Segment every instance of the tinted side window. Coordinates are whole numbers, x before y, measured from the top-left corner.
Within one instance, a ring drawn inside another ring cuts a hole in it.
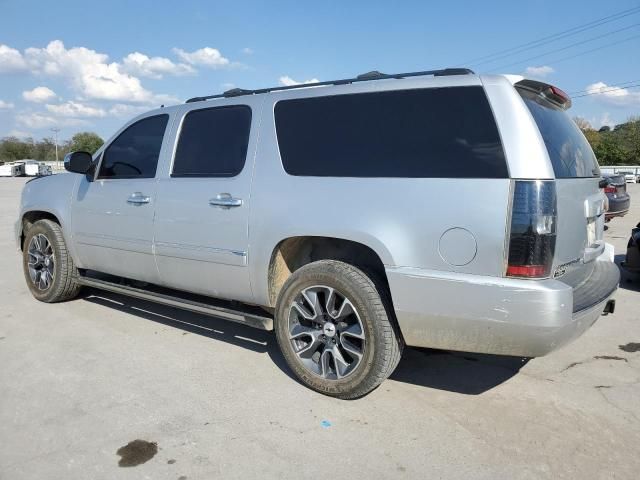
[[[569,116],[567,112],[545,100],[536,93],[523,89],[519,90],[537,125],[544,142],[555,173],[556,178],[594,177],[599,175],[599,168],[594,154],[588,142],[573,120]]]
[[[169,115],[164,114],[143,119],[130,126],[117,137],[104,152],[98,178],[153,178],[155,175],[162,142],[168,121]]]
[[[494,118],[482,87],[452,87],[330,96],[280,101],[274,108],[279,147],[284,168],[290,175],[311,176],[444,178],[449,177],[472,178],[507,178],[508,173],[503,150]]]
[[[175,156],[172,174],[173,177],[192,176],[226,177],[238,175],[243,169],[246,158],[250,132],[251,118],[251,109],[247,106],[231,106],[197,110],[189,112],[184,119]]]

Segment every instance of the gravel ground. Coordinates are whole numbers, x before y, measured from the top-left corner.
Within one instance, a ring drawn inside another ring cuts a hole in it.
[[[272,334],[215,319],[107,293],[88,291],[78,300],[49,306],[33,300],[26,287],[11,232],[24,179],[0,179],[0,464],[0,479],[111,479],[314,478],[325,475],[355,478],[523,478],[640,479],[640,353],[628,344],[640,342],[640,283],[623,282],[617,296],[616,314],[601,318],[581,339],[547,357],[530,360],[425,350],[408,349],[394,376],[367,397],[354,401],[338,401],[312,392],[291,379]],[[633,200],[631,214],[611,222],[605,237],[615,245],[618,261],[623,257],[631,227],[640,220],[640,185],[629,185]]]

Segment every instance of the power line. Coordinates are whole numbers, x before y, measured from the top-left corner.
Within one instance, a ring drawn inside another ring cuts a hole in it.
[[[551,65],[557,64],[557,63],[571,59],[596,51],[623,43],[640,37],[640,35],[635,35],[614,42],[581,52],[576,54],[565,57],[547,62]],[[490,70],[493,72],[500,70],[514,64],[509,65],[503,66]]]
[[[640,82],[640,79],[635,79],[637,80],[633,80],[622,82],[616,83],[609,85],[607,85],[607,89],[609,87],[620,87],[629,84],[633,83]],[[568,92],[569,95],[575,95],[587,92],[589,92],[589,90],[585,89],[584,90],[580,90],[576,91]]]
[[[513,47],[508,48],[497,52],[470,60],[460,64],[467,65],[480,65],[504,58],[505,57],[541,46],[582,32],[640,12],[640,7],[635,7],[630,9],[624,10],[608,16],[600,18],[584,24],[535,40]]]
[[[511,66],[529,62],[529,61],[552,54],[572,48],[578,46],[624,31],[631,29],[640,25],[640,23],[636,23],[631,25],[615,30],[584,40],[553,50],[540,54],[521,60],[505,65],[500,68],[506,68]]]
[[[599,90],[586,93],[580,95],[572,96],[572,100],[575,99],[593,95],[603,94],[620,90],[624,90],[634,88],[640,87],[640,83],[638,84],[629,85],[625,87],[621,87],[605,88]]]

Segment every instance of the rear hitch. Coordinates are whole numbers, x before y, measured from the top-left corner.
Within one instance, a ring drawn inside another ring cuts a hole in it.
[[[607,301],[607,302],[602,313],[603,316],[605,316],[609,314],[609,313],[613,314],[615,310],[615,305],[616,303],[615,299],[611,299]]]

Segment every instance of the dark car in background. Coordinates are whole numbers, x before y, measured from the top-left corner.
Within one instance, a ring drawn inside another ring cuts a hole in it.
[[[627,192],[625,175],[620,173],[616,174],[603,174],[604,193],[606,194],[608,202],[608,207],[605,216],[606,221],[608,221],[615,217],[619,217],[623,216],[628,212],[630,205],[630,197]]]

